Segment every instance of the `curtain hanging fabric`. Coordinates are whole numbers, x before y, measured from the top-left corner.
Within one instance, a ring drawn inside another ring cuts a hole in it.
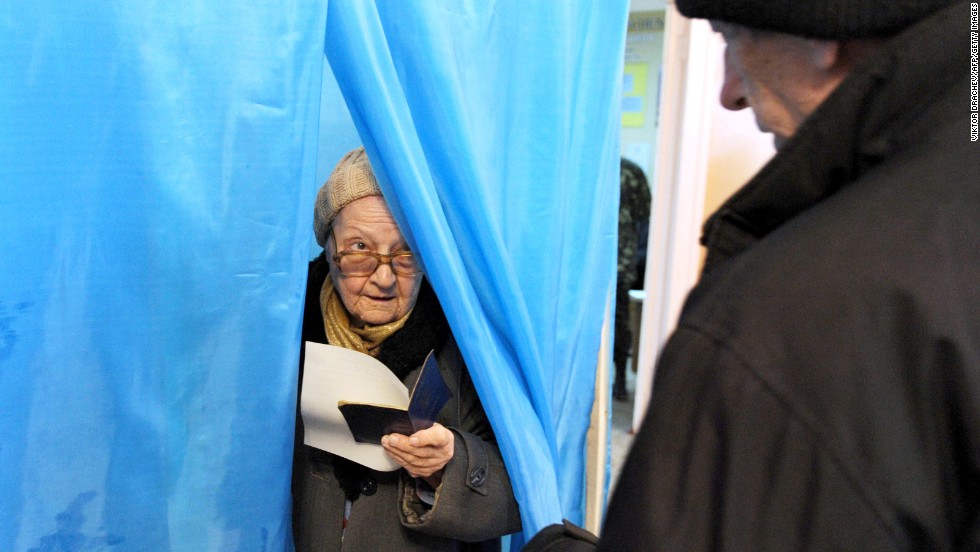
[[[618,157],[616,105],[627,1],[580,3],[347,1],[319,0],[299,3],[257,2],[235,9],[202,0],[132,4],[12,0],[0,10],[0,336],[0,550],[289,550],[288,496],[298,338],[316,178],[317,132],[325,20],[330,28],[326,49],[387,191],[402,208],[396,215],[423,256],[459,337],[515,478],[527,535],[563,516],[581,523],[584,439],[592,397],[601,313],[614,273]]]
[[[527,2],[522,0],[431,2],[332,0],[328,20],[326,53],[385,192],[396,206],[395,215],[419,254],[447,312],[500,443],[522,510],[525,537],[564,517],[583,524],[584,456],[604,308],[614,280],[619,186],[618,99],[628,2]]]
[[[207,0],[132,2],[8,0],[0,4],[0,316],[0,551],[94,550],[199,551],[290,550],[289,483],[300,318],[311,230],[326,0],[249,2],[239,6]]]

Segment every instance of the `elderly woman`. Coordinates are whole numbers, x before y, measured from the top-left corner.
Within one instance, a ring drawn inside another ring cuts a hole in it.
[[[375,356],[411,389],[428,351],[435,349],[441,373],[454,395],[431,428],[408,435],[389,434],[381,440],[386,453],[404,468],[394,472],[379,472],[303,444],[302,419],[298,416],[293,472],[293,533],[297,551],[372,551],[500,550],[500,536],[521,530],[518,509],[495,438],[443,312],[385,202],[363,148],[346,153],[318,194],[315,206],[315,235],[325,252],[310,263],[302,340],[337,345]]]

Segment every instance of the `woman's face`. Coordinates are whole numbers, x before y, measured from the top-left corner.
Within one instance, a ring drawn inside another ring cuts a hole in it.
[[[402,317],[410,311],[416,302],[422,278],[421,274],[409,276],[398,275],[393,272],[390,264],[380,263],[374,272],[367,276],[344,276],[332,259],[333,254],[344,251],[370,251],[385,254],[409,249],[383,198],[379,196],[368,196],[351,202],[341,209],[334,221],[328,243],[328,255],[330,259],[330,273],[334,286],[351,317],[351,324],[357,327],[386,324]]]

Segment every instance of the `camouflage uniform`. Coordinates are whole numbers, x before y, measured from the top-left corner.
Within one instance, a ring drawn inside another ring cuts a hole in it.
[[[641,288],[643,283],[642,271],[645,266],[645,260],[651,203],[651,195],[647,180],[641,168],[624,157],[621,161],[621,181],[618,238],[618,265],[615,312],[615,333],[613,354],[616,371],[613,388],[614,397],[620,400],[626,399],[626,365],[632,340],[631,330],[629,320],[628,291],[637,287]]]

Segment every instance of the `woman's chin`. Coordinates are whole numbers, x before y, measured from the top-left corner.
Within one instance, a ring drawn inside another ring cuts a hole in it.
[[[355,325],[362,326],[366,325],[377,326],[386,324],[394,321],[398,318],[393,313],[389,312],[382,312],[372,311],[355,317],[353,321]]]

